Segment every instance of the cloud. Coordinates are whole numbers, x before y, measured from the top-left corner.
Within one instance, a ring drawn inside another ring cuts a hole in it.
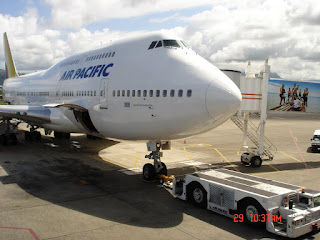
[[[79,29],[95,21],[99,21],[120,18],[129,18],[159,12],[165,12],[171,10],[184,9],[199,6],[210,5],[215,1],[205,0],[200,1],[186,0],[164,0],[160,1],[152,0],[110,0],[106,1],[96,0],[80,0],[76,1],[54,0],[46,0],[46,3],[50,5],[52,9],[51,12],[51,18],[50,23],[53,28]]]
[[[33,70],[47,68],[58,61],[72,54],[94,48],[106,43],[138,33],[136,32],[112,31],[107,28],[91,31],[85,26],[93,23],[108,19],[131,17],[202,6],[211,6],[208,10],[200,12],[189,17],[181,16],[173,12],[171,16],[162,19],[149,17],[151,22],[163,23],[178,19],[185,22],[185,27],[178,27],[166,30],[182,37],[198,53],[219,67],[224,69],[229,68],[243,71],[248,60],[252,60],[256,64],[262,64],[265,58],[269,56],[272,72],[276,72],[283,78],[295,80],[307,80],[320,79],[320,74],[318,70],[320,66],[320,6],[316,0],[297,1],[275,0],[250,0],[236,1],[228,0],[218,1],[204,0],[200,1],[186,0],[173,1],[169,0],[158,1],[152,0],[117,0],[103,1],[95,0],[79,1],[48,0],[44,1],[51,7],[51,17],[46,19],[40,16],[35,8],[29,8],[24,15],[16,17],[0,14],[0,32],[7,31],[13,54],[16,61],[17,68],[23,70]],[[0,67],[4,66],[4,57],[0,54]]]

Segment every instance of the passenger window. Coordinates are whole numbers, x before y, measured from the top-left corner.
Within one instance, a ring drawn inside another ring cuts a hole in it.
[[[115,97],[116,93],[115,95],[115,90],[113,90],[113,97]]]
[[[167,90],[163,90],[163,97],[167,97]]]
[[[135,90],[132,90],[132,97],[135,97]]]
[[[162,41],[159,41],[157,45],[156,44],[156,48],[161,47],[162,47]]]
[[[156,97],[160,97],[160,90],[156,90]]]
[[[87,96],[90,96],[90,91],[87,91]]]
[[[190,89],[188,90],[187,91],[187,97],[191,97],[192,95],[192,90]]]
[[[171,90],[170,93],[170,97],[174,97],[175,95],[175,90]]]
[[[149,51],[149,49],[153,49],[155,46],[157,42],[158,41],[153,41],[150,45],[148,49]]]
[[[127,97],[130,97],[130,90],[127,90]]]
[[[110,52],[108,57],[110,57],[112,53]]]
[[[117,95],[119,98],[120,94],[120,90],[117,90]]]
[[[93,96],[93,92],[92,90],[90,96]]]
[[[137,97],[141,97],[141,90],[138,90],[137,95]]]
[[[152,97],[153,97],[153,90],[150,90],[149,92],[149,96]]]
[[[112,57],[116,56],[115,55],[115,52],[113,52]]]
[[[96,91],[94,91],[94,96],[96,96]]]
[[[125,90],[122,90],[122,97],[125,97]]]
[[[183,95],[183,90],[181,88],[178,92],[178,97],[182,97]]]
[[[147,90],[144,90],[143,93],[143,97],[146,97],[147,95]]]

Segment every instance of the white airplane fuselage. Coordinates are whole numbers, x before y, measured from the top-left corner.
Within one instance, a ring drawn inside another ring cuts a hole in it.
[[[238,110],[241,100],[241,93],[237,86],[217,68],[182,43],[180,39],[175,36],[161,33],[155,33],[116,42],[96,50],[86,52],[69,57],[51,67],[47,70],[14,78],[10,78],[5,81],[3,87],[4,97],[7,102],[16,105],[36,106],[50,104],[63,105],[63,107],[48,107],[50,122],[41,124],[42,128],[63,132],[79,132],[89,134],[95,133],[105,137],[132,140],[169,140],[183,138],[202,133],[214,128],[223,123]],[[164,40],[175,40],[181,47],[165,46]],[[87,110],[88,115],[81,117],[81,111],[75,111],[74,106],[79,106]],[[155,41],[157,45],[161,41],[162,46],[149,49],[150,44]]]

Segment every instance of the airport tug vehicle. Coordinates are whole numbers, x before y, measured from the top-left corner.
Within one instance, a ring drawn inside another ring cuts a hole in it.
[[[311,140],[311,148],[312,152],[317,152],[320,148],[320,130],[315,130],[314,135],[313,133],[313,138]]]
[[[222,169],[200,171],[182,176],[172,177],[161,181],[166,183],[171,183],[173,195],[178,198],[192,202],[195,205],[229,217],[233,218],[234,222],[246,222],[256,226],[265,226],[268,231],[285,237],[295,238],[310,232],[314,232],[319,230],[320,222],[320,193],[312,190],[307,190],[301,187],[266,179],[221,168]]]

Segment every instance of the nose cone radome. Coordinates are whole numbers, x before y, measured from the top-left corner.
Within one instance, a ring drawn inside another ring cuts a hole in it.
[[[240,106],[242,97],[239,88],[235,85],[233,81],[226,77],[223,81],[213,80],[209,85],[206,95],[206,107],[209,114],[213,119],[225,121],[226,120],[235,113],[237,112]]]

